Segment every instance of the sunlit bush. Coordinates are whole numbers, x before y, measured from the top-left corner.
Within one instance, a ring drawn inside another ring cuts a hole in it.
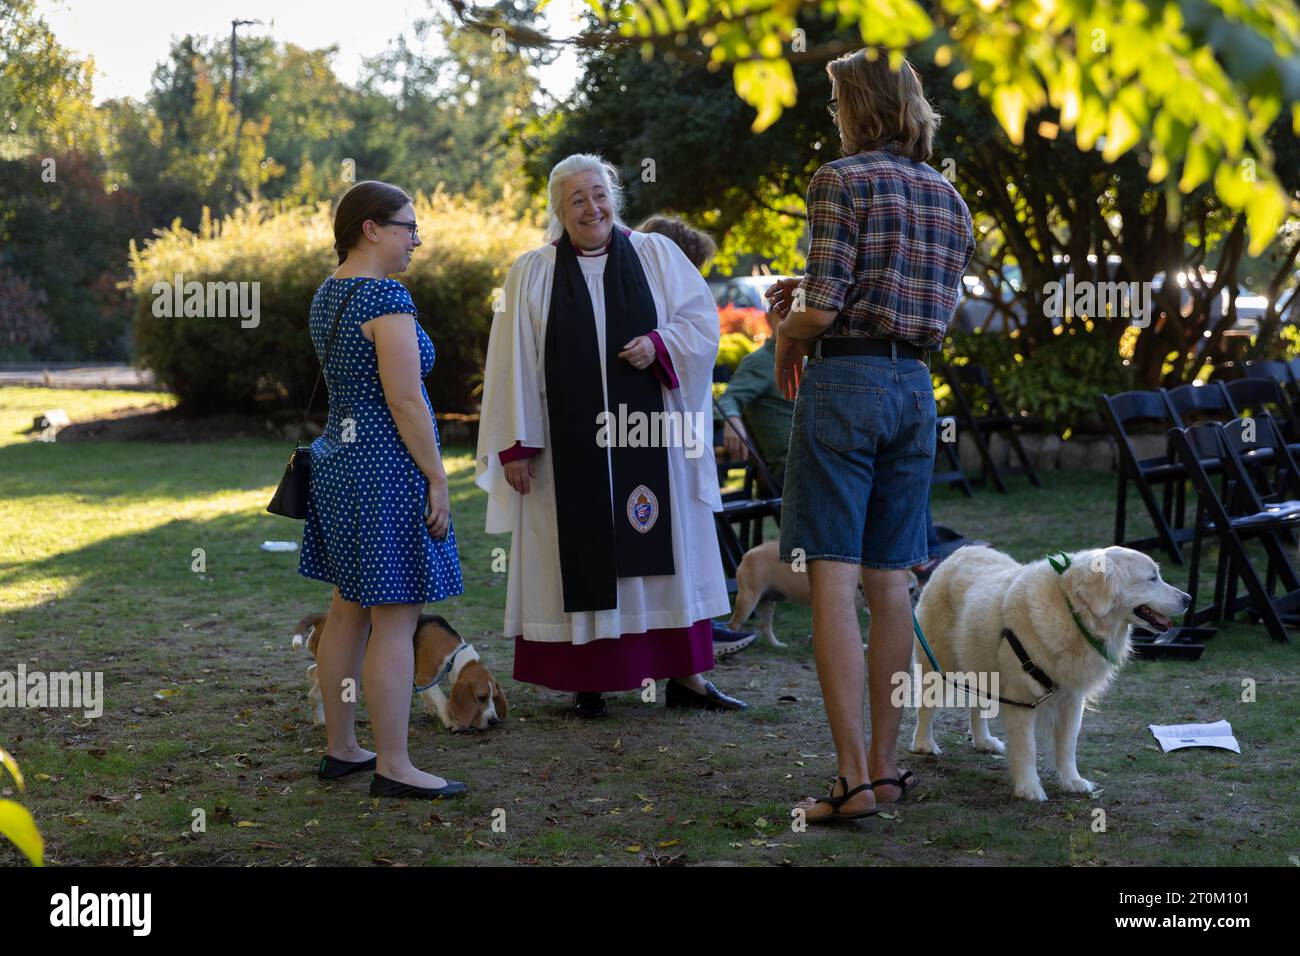
[[[253,205],[218,223],[206,219],[194,233],[176,225],[131,253],[135,341],[140,362],[176,393],[183,408],[193,414],[267,409],[304,402],[319,366],[307,332],[308,311],[315,289],[337,267],[328,205],[312,209],[273,210]],[[541,244],[540,232],[500,206],[483,206],[442,193],[417,197],[416,210],[423,242],[407,272],[397,277],[411,291],[422,324],[437,348],[437,363],[425,386],[437,411],[464,411],[474,404],[493,315],[493,295],[516,256]],[[239,317],[156,317],[154,286],[161,281],[170,287],[178,274],[184,282],[257,282],[259,312],[256,323]]]

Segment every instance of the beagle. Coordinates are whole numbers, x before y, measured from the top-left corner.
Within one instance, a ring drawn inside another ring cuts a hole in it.
[[[423,708],[429,715],[438,717],[444,727],[455,732],[487,729],[506,719],[508,707],[503,688],[480,659],[474,647],[463,640],[443,617],[436,615],[420,615],[413,637],[415,664],[415,691],[420,697]],[[296,648],[305,645],[315,659],[327,613],[313,613],[302,618],[295,628],[291,644]],[[317,673],[317,665],[314,661],[307,669],[307,676],[311,683],[308,698],[315,724],[325,724],[324,708]],[[449,680],[450,694],[445,694],[439,685],[445,677]]]

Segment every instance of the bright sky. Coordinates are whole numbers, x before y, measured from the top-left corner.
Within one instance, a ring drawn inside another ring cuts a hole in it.
[[[378,53],[440,0],[312,0],[42,0],[36,4],[60,43],[82,55],[93,55],[96,64],[95,101],[124,96],[144,98],[154,66],[168,55],[172,39],[190,33],[229,38],[232,19],[263,20],[265,24],[242,27],[239,35],[268,35],[312,50],[335,44],[340,48],[333,61],[335,72],[345,83],[355,83],[363,57]],[[564,97],[576,81],[576,59],[569,51],[542,72],[542,85],[555,96]],[[577,30],[571,19],[583,0],[552,0],[546,11],[551,36],[570,36]]]

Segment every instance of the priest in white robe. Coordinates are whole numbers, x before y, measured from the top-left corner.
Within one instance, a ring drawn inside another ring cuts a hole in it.
[[[663,235],[632,232],[617,219],[622,194],[616,170],[597,156],[581,154],[564,159],[550,172],[547,244],[520,257],[510,269],[489,342],[477,449],[476,484],[489,494],[486,529],[489,534],[511,533],[504,634],[515,638],[515,679],[577,694],[576,709],[581,716],[604,716],[603,692],[638,689],[667,677],[666,705],[722,710],[746,708],[700,676],[713,667],[712,618],[731,612],[712,514],[722,508],[712,449],[711,380],[719,342],[719,316],[707,284],[677,245]]]

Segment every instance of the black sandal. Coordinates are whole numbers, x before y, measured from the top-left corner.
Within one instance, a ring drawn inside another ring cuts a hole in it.
[[[865,783],[851,790],[847,789],[847,780],[843,777],[838,777],[835,782],[840,784],[846,792],[837,797],[833,793],[836,783],[832,784],[830,796],[815,798],[815,803],[826,803],[831,806],[833,812],[823,817],[806,818],[808,823],[825,823],[838,820],[844,821],[861,819],[879,814],[883,808],[877,806],[867,810],[854,813],[841,813],[839,807],[855,795],[865,790],[869,791],[874,789],[872,784]]]
[[[892,803],[899,804],[904,802],[908,793],[915,789],[919,782],[911,770],[906,770],[898,778],[887,778],[871,781],[871,785],[873,789],[878,786],[893,786],[900,789],[900,796]]]

